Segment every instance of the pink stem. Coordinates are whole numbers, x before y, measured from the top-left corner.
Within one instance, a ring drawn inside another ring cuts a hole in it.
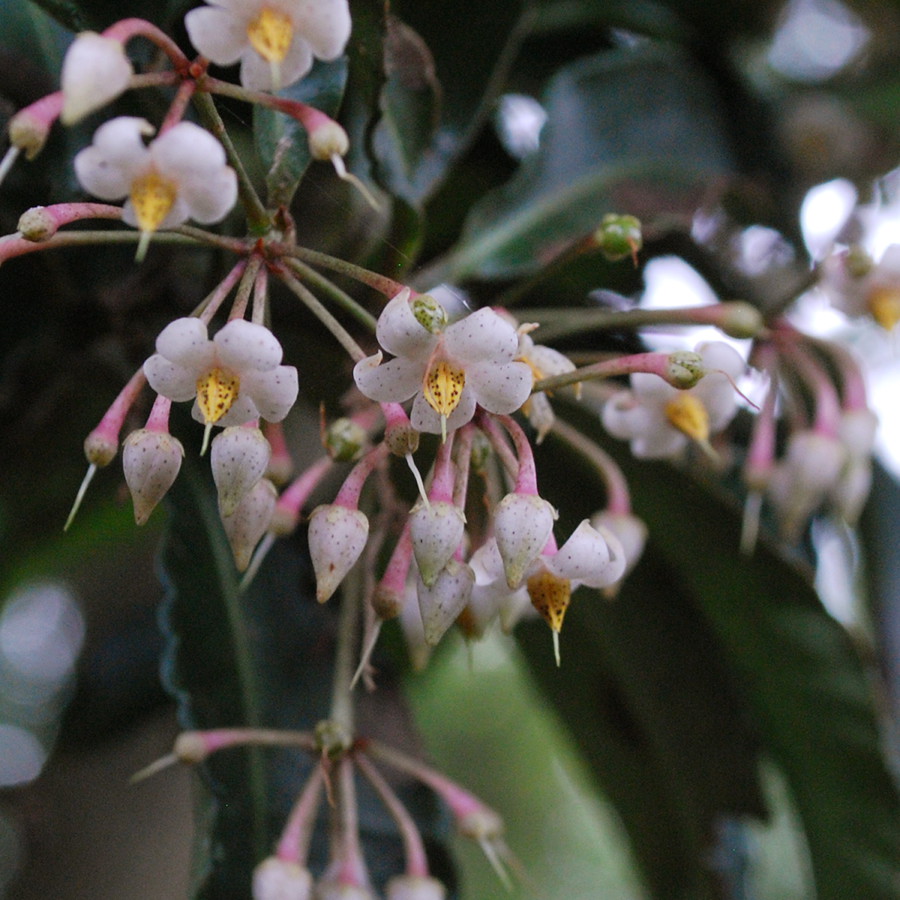
[[[384,459],[389,450],[383,442],[371,450],[357,463],[344,482],[332,504],[353,510],[357,509],[362,488],[371,473]]]
[[[294,805],[276,847],[275,855],[280,859],[305,866],[313,829],[316,810],[318,806],[324,778],[324,771],[321,764],[315,768]]]
[[[474,426],[470,423],[454,433],[459,434],[456,447],[456,479],[453,490],[453,502],[459,509],[464,509],[467,498],[468,481],[470,471]]]
[[[532,449],[524,430],[510,416],[497,416],[498,419],[510,435],[514,443],[518,459],[518,470],[515,487],[515,492],[520,494],[533,495],[538,494],[535,462]]]
[[[139,18],[128,18],[116,22],[102,32],[103,36],[117,41],[124,45],[128,43],[133,37],[141,36],[149,40],[165,52],[176,68],[181,74],[186,74],[190,61],[173,40],[166,34],[150,22]]]
[[[196,83],[193,81],[184,81],[179,85],[174,98],[159,129],[158,133],[160,136],[183,120],[186,110],[191,98],[196,90]]]
[[[533,392],[542,392],[577,383],[584,380],[617,376],[636,373],[645,373],[657,375],[671,385],[678,388],[684,387],[673,375],[671,354],[656,352],[647,352],[606,360],[579,368],[573,371],[541,379],[534,384]]]
[[[279,497],[276,506],[279,511],[289,514],[295,525],[299,518],[301,509],[320,482],[333,465],[333,460],[326,455],[304,471]]]
[[[164,433],[169,433],[169,417],[172,401],[168,398],[162,395],[157,395],[145,426],[146,430]]]
[[[204,301],[199,317],[204,323],[208,325],[227,296],[238,282],[242,276],[246,268],[248,260],[245,258],[238,261],[226,276]]]
[[[112,445],[117,445],[120,432],[126,417],[132,405],[146,383],[146,379],[142,368],[139,368],[132,376],[117,396],[96,427],[90,433],[89,438],[98,438],[108,442]]]
[[[436,456],[431,486],[429,490],[429,499],[436,502],[453,502],[453,489],[455,477],[455,468],[452,461],[452,448],[455,433],[451,432],[443,443],[439,446]]]
[[[359,839],[359,828],[353,762],[349,757],[345,756],[338,762],[338,781],[339,789],[338,800],[336,845],[334,849],[335,859],[339,864],[336,880],[339,885],[366,888],[368,884],[368,878]]]

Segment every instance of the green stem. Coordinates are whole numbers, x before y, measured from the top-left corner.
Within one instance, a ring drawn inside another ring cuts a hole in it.
[[[294,273],[327,296],[337,305],[353,317],[362,325],[374,334],[377,321],[375,317],[366,310],[348,294],[342,290],[330,280],[298,259],[285,258],[284,262]]]
[[[336,257],[307,248],[306,247],[276,247],[286,257],[293,257],[315,266],[319,266],[347,276],[359,282],[368,285],[390,300],[407,286],[388,277]]]
[[[290,273],[279,267],[274,270],[289,289],[297,296],[336,339],[347,352],[355,362],[365,358],[366,354],[350,334],[311,292],[308,288],[299,281]]]
[[[356,666],[355,657],[357,652],[360,612],[360,600],[362,596],[361,579],[357,568],[345,581],[339,613],[337,642],[330,714],[329,718],[351,741],[354,734],[355,721],[352,691],[352,681]]]
[[[204,92],[197,92],[193,99],[205,124],[223,145],[230,164],[237,174],[239,195],[246,215],[250,232],[256,235],[263,235],[269,232],[272,226],[271,218],[256,191],[233,144],[211,96]]]

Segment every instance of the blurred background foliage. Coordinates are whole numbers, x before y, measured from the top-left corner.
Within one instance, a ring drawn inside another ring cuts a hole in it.
[[[349,164],[383,199],[377,214],[321,166],[309,166],[301,142],[287,169],[265,171],[283,122],[226,104],[224,117],[240,146],[261,151],[256,177],[292,194],[301,242],[426,286],[452,280],[483,302],[542,308],[590,307],[597,288],[636,296],[649,261],[674,255],[693,265],[722,300],[740,296],[766,311],[782,309],[807,283],[810,261],[800,228],[800,206],[812,186],[840,177],[854,184],[863,203],[885,196],[900,155],[900,5],[894,0],[522,0],[353,1],[354,33],[345,61],[316,69],[302,96],[338,114],[354,142]],[[579,596],[563,633],[563,666],[555,669],[544,626],[522,626],[515,645],[491,639],[467,651],[451,640],[422,675],[409,672],[396,634],[388,634],[378,666],[380,690],[364,700],[363,722],[428,755],[502,812],[526,876],[512,894],[524,898],[657,898],[661,900],[886,900],[900,896],[900,807],[896,787],[900,652],[897,485],[882,469],[859,536],[856,619],[838,623],[816,596],[812,542],[790,549],[767,537],[750,561],[738,555],[740,491],[665,465],[641,465],[611,446],[630,478],[636,510],[652,529],[648,552],[613,603]],[[212,766],[192,808],[184,772],[129,789],[126,775],[163,751],[179,726],[250,723],[307,728],[321,716],[329,679],[335,612],[312,603],[302,534],[267,560],[248,602],[239,601],[202,472],[183,472],[169,505],[143,532],[134,528],[116,465],[97,479],[76,527],[63,537],[60,527],[84,470],[80,444],[171,318],[188,312],[224,262],[205,250],[151,247],[145,266],[133,266],[130,250],[65,251],[8,261],[0,271],[0,409],[4,418],[0,458],[0,882],[14,898],[147,898],[180,896],[245,897],[248,869],[276,836],[303,773],[290,754],[232,755]],[[0,5],[0,120],[52,89],[70,33],[139,14],[170,30],[185,48],[184,0],[39,0]],[[316,446],[316,405],[337,409],[349,368],[311,319],[277,296],[273,314],[308,405],[289,435],[300,460]],[[41,158],[16,165],[0,192],[0,232],[12,233],[24,208],[79,196],[69,163],[101,119],[100,113],[75,129],[56,130]],[[452,839],[440,809],[406,785],[440,873],[464,900],[503,894],[485,862]],[[603,506],[603,486],[550,438],[539,458],[543,491],[573,524]],[[611,211],[636,214],[644,224],[645,247],[636,264],[559,253]],[[397,845],[370,799],[363,798],[365,835],[377,877],[396,868]],[[753,271],[740,264],[740,237],[759,225],[772,230],[774,250]],[[567,337],[558,346],[569,351],[640,347],[640,335]],[[142,95],[119,100],[116,109],[158,120],[164,102]],[[603,443],[597,419],[572,408],[565,413]],[[212,841],[191,841],[192,820]]]

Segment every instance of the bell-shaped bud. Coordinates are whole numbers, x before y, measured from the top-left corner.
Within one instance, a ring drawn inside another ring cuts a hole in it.
[[[252,900],[309,900],[313,895],[313,880],[310,871],[293,861],[271,856],[261,862],[254,870],[252,884]]]
[[[213,441],[211,447],[211,469],[218,493],[219,513],[224,517],[232,515],[241,501],[266,472],[271,454],[271,447],[260,429],[241,426],[231,426],[224,429]]]
[[[61,73],[61,83],[64,99],[60,119],[63,124],[70,125],[110,102],[125,91],[133,74],[133,68],[121,42],[93,32],[82,32],[71,44],[64,58]]]
[[[325,504],[315,508],[310,517],[308,535],[309,547],[317,584],[317,599],[321,604],[330,598],[362,553],[368,536],[369,525],[367,517],[359,510],[335,504]]]
[[[418,586],[418,600],[426,643],[434,647],[467,605],[469,601],[475,581],[475,576],[470,566],[452,558],[440,573],[432,586],[428,586],[421,582]]]
[[[273,484],[266,479],[260,479],[242,499],[232,514],[221,519],[233,553],[237,569],[241,572],[245,571],[250,563],[254,548],[268,529],[277,500],[277,492]]]
[[[520,585],[527,570],[544,548],[552,532],[553,523],[558,514],[549,502],[534,494],[511,493],[505,496],[497,506],[494,515],[494,532],[509,587],[514,588]]]
[[[184,454],[183,445],[166,431],[139,429],[128,434],[123,446],[123,466],[124,476],[133,500],[135,520],[138,525],[144,524],[156,506],[170,488],[179,472]]]
[[[321,161],[329,161],[335,156],[343,157],[347,154],[350,145],[348,135],[342,126],[332,120],[323,118],[322,122],[309,131],[308,138],[309,151],[313,159]]]
[[[388,882],[386,888],[386,900],[443,900],[446,896],[446,889],[442,883],[436,879],[427,876],[404,875],[391,878]]]
[[[465,524],[465,517],[462,511],[450,501],[433,501],[427,504],[420,502],[415,505],[410,514],[410,530],[415,558],[422,580],[426,586],[431,587],[454,554],[462,541]]]

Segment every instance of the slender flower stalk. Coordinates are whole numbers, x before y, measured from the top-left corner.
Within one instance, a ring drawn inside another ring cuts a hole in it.
[[[121,207],[105,204],[89,202],[74,202],[57,204],[45,207],[41,206],[31,208],[21,215],[17,227],[19,234],[27,240],[37,242],[43,242],[54,236],[60,227],[76,221],[91,219],[105,219],[121,221],[123,212]]]
[[[291,269],[300,279],[309,284],[354,318],[358,322],[369,331],[374,333],[376,326],[376,318],[360,305],[357,301],[327,278],[305,263],[298,259],[285,256],[281,258],[285,266]]]
[[[281,859],[305,865],[314,828],[316,811],[319,804],[325,773],[323,768],[320,764],[314,768],[292,809],[275,849],[275,856]]]

